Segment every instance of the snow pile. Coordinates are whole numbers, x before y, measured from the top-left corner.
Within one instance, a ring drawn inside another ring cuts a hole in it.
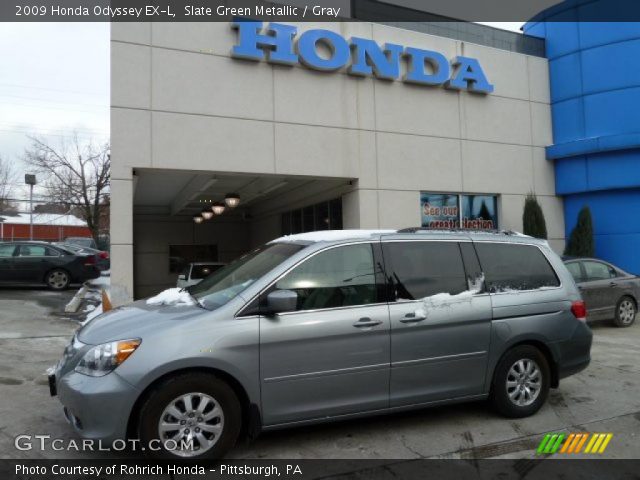
[[[81,325],[84,325],[94,318],[102,314],[103,313],[102,304],[100,304],[94,307],[93,308],[89,313],[85,319],[85,320],[81,322]],[[90,306],[86,307],[89,308]]]
[[[449,293],[438,293],[421,299],[423,307],[416,309],[415,316],[427,318],[430,311],[436,309],[447,308],[455,304],[459,304],[463,302],[471,302],[474,295],[480,293],[484,286],[484,275],[480,275],[475,280],[468,279],[469,289],[458,294],[452,295]]]
[[[147,305],[166,305],[179,306],[194,305],[194,300],[186,290],[177,288],[171,288],[161,292],[157,295],[146,300]]]

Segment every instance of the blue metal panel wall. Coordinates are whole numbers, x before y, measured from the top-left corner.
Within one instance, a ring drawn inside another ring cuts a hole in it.
[[[640,69],[635,59],[640,58],[640,22],[580,22],[587,13],[594,19],[596,9],[612,8],[610,0],[568,0],[540,14],[524,28],[526,34],[546,39],[547,56],[549,60],[554,144],[547,148],[547,158],[555,163],[556,193],[564,197],[566,231],[567,237],[575,225],[579,209],[588,204],[592,212],[596,237],[596,254],[635,273],[640,273]]]

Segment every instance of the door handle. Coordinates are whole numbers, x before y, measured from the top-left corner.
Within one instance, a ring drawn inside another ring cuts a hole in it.
[[[399,319],[401,323],[414,323],[422,321],[426,319],[426,315],[419,315],[415,313],[409,313],[405,315],[403,319]]]
[[[612,287],[616,287],[618,284],[615,282],[610,282],[609,286]]]
[[[384,322],[377,320],[372,320],[371,318],[367,317],[362,317],[364,318],[360,318],[357,322],[352,325],[357,328],[362,328],[373,327],[381,324]]]

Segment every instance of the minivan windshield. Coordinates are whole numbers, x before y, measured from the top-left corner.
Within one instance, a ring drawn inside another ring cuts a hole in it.
[[[289,243],[276,243],[263,246],[241,257],[208,276],[198,284],[188,287],[187,291],[201,303],[205,308],[213,310],[225,304],[248,287],[253,283],[285,260],[304,248],[304,245]]]

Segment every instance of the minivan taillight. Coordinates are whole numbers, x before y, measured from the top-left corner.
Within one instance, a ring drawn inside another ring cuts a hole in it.
[[[571,312],[577,319],[586,323],[587,311],[584,301],[574,301],[571,306]]]

